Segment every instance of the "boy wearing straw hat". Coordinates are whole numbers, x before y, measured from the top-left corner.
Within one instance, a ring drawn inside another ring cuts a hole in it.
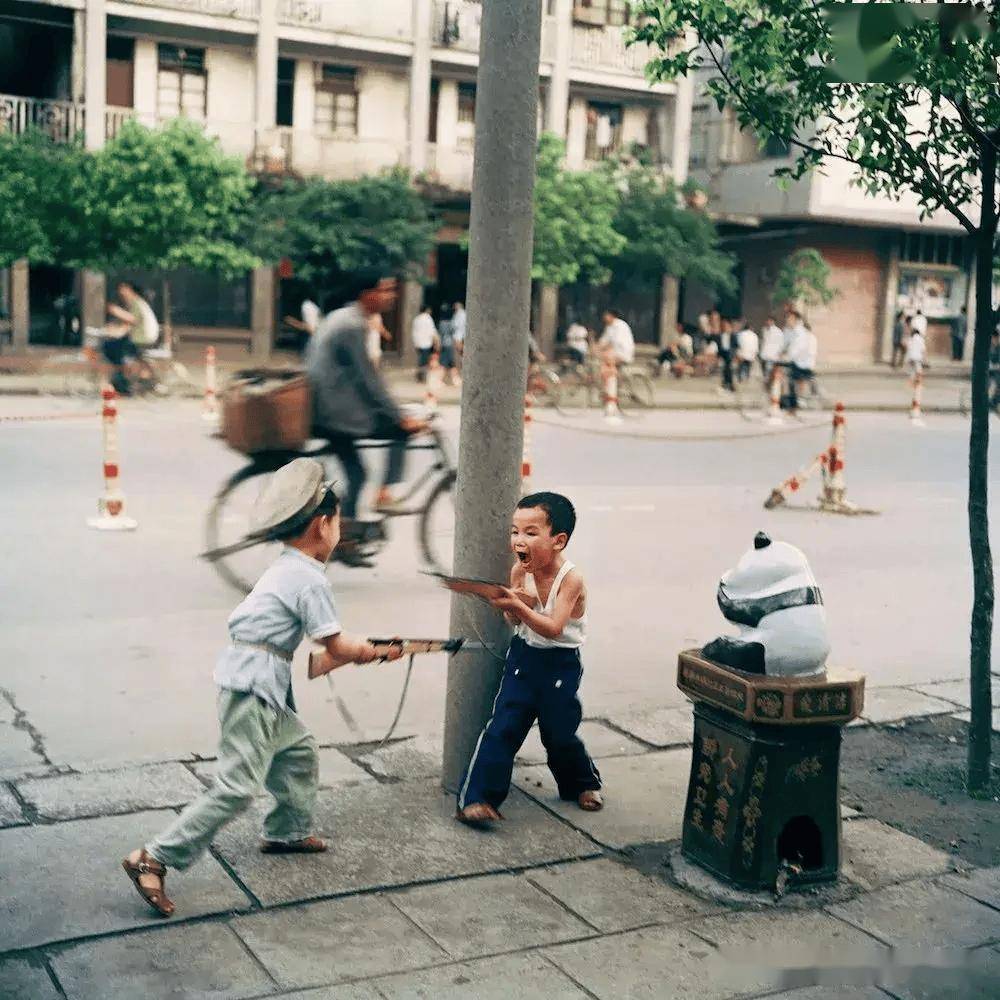
[[[340,537],[338,496],[325,479],[321,463],[300,457],[282,468],[268,482],[255,508],[255,531],[285,542],[285,548],[228,620],[230,643],[217,662],[215,670],[221,731],[215,780],[209,790],[186,808],[167,828],[123,860],[122,865],[140,895],[160,916],[171,916],[175,904],[166,896],[164,884],[167,868],[185,869],[199,858],[220,829],[248,807],[264,785],[276,802],[264,820],[262,853],[315,853],[327,850],[325,842],[311,833],[318,778],[316,743],[296,713],[291,680],[292,653],[305,635],[326,647],[319,674],[352,662],[367,663],[382,655],[368,640],[342,632],[324,567]],[[401,648],[386,654],[386,659],[398,659]]]

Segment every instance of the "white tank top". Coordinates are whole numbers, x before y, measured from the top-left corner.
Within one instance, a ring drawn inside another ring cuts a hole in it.
[[[528,645],[537,648],[579,648],[585,640],[587,615],[585,611],[582,617],[569,619],[562,633],[554,639],[542,637],[522,622],[516,632]],[[538,592],[532,573],[525,574],[525,589],[536,596],[534,609],[545,615],[552,616],[560,586],[567,574],[574,568],[574,564],[567,560],[560,569],[553,582],[546,602],[543,607],[539,607]]]

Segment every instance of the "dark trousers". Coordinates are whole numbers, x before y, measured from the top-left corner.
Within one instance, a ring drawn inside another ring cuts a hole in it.
[[[720,351],[719,355],[722,365],[722,387],[729,390],[734,390],[733,377],[733,356],[731,351]]]
[[[428,348],[417,348],[417,358],[418,366],[417,377],[419,381],[424,381],[426,377],[426,371],[431,357],[433,353],[433,347]]]
[[[480,736],[461,786],[458,800],[459,810],[476,803],[487,803],[498,809],[509,792],[514,759],[536,718],[550,767],[562,799],[575,801],[583,791],[601,789],[601,776],[576,733],[583,714],[578,692],[583,670],[578,649],[535,649],[516,636],[512,641],[491,717]]]
[[[798,390],[799,384],[804,382],[811,383],[814,376],[814,371],[801,368],[795,365],[791,365],[789,380],[789,408],[793,411],[798,410]]]
[[[964,338],[958,337],[952,335],[951,339],[952,349],[952,360],[957,361],[963,360],[964,352]]]
[[[317,436],[325,438],[329,441],[331,451],[341,463],[347,480],[347,491],[343,498],[341,507],[344,518],[354,520],[357,515],[358,500],[366,482],[366,470],[359,453],[356,436],[316,429]],[[383,482],[386,486],[396,485],[404,479],[407,435],[398,425],[387,424],[379,427],[367,439],[389,440],[387,468]]]
[[[902,364],[905,357],[906,350],[904,345],[898,342],[894,342],[891,362],[891,366],[894,368],[898,367]]]

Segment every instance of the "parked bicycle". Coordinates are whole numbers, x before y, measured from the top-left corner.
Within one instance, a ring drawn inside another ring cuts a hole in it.
[[[327,442],[315,442],[316,446],[292,451],[268,451],[252,456],[249,463],[224,481],[208,513],[206,521],[206,557],[224,581],[247,594],[266,566],[275,558],[281,543],[251,535],[250,515],[268,477],[293,459],[307,457],[321,460],[332,453]],[[453,551],[455,514],[453,494],[457,470],[451,459],[447,440],[442,430],[432,423],[428,431],[407,444],[408,451],[431,452],[431,462],[407,488],[400,500],[401,509],[379,521],[364,522],[367,527],[360,546],[366,561],[375,558],[389,541],[389,520],[401,517],[416,517],[419,553],[426,567],[437,572],[450,572]],[[360,450],[371,451],[388,447],[388,441],[364,440],[357,443]],[[357,564],[335,551],[330,560]]]
[[[603,405],[605,389],[600,362],[592,359],[581,363],[564,360],[558,370],[561,384],[560,406],[563,411],[571,412],[588,407],[599,407]],[[651,408],[654,398],[653,382],[648,373],[639,365],[619,365],[618,374],[618,396],[619,408],[626,412],[631,408]]]

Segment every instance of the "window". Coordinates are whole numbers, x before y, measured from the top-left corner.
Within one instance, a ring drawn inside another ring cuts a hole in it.
[[[621,105],[608,104],[589,101],[587,111],[587,129],[585,151],[585,159],[592,161],[607,159],[621,148],[623,109]]]
[[[277,86],[276,125],[280,126],[289,127],[293,125],[294,87],[295,61],[291,59],[278,59]]]
[[[709,152],[710,106],[707,102],[698,102],[692,106],[692,123],[690,141],[689,168],[693,169],[703,168],[707,165]]]
[[[458,108],[457,145],[461,148],[470,148],[474,146],[475,136],[475,126],[476,88],[475,84],[465,83],[458,83]]]
[[[158,79],[157,106],[159,118],[170,118],[183,116],[204,121],[207,107],[207,79],[205,69],[205,50],[160,44],[158,48]]]
[[[776,135],[769,135],[765,142],[762,154],[763,158],[785,158],[789,156],[791,149],[790,144]]]
[[[592,25],[621,27],[630,24],[630,14],[628,0],[575,0],[574,9],[574,20],[578,23]]]
[[[356,82],[356,70],[323,64],[316,91],[315,102],[315,125],[318,132],[325,135],[344,137],[352,137],[357,135],[357,120],[358,98]]]
[[[965,266],[965,240],[962,236],[920,231],[900,233],[900,260],[905,263],[915,263],[929,265],[949,265],[961,267]]]

